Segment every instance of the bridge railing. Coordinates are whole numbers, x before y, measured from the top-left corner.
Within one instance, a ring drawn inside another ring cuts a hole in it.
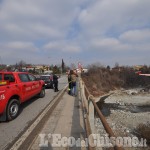
[[[95,119],[94,112],[96,112],[102,123],[104,128],[107,133],[109,137],[116,137],[113,132],[106,120],[96,103],[95,101],[96,101],[95,97],[92,95],[90,93],[87,87],[81,78],[80,79],[80,89],[82,102],[84,115],[85,123],[87,134],[88,138],[89,136],[91,139],[88,140],[92,140],[91,142],[95,139],[94,138],[93,136],[92,139],[91,137],[92,133],[94,133],[94,128],[95,124],[94,126]],[[114,149],[117,150],[123,150],[123,148],[119,146],[115,146]],[[92,147],[89,143],[89,150],[94,150],[95,148],[96,147]]]

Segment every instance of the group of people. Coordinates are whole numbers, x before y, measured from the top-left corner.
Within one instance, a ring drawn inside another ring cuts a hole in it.
[[[69,83],[68,88],[68,94],[74,96],[78,95],[77,94],[76,92],[77,86],[76,84],[78,83],[76,83],[78,75],[77,74],[76,70],[70,70],[68,73],[68,85]],[[58,78],[54,73],[53,78],[54,90],[55,92],[59,91],[58,88]]]
[[[76,71],[72,70],[71,69],[68,73],[68,85],[69,83],[68,88],[68,94],[74,96],[76,96],[76,89],[77,85],[76,84],[78,83],[76,83],[78,75],[77,75]]]

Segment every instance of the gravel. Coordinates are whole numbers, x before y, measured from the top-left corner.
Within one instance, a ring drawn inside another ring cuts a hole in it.
[[[113,92],[115,93],[111,95],[104,100],[104,103],[101,103],[101,104],[100,108],[108,123],[111,128],[116,136],[127,137],[134,137],[138,135],[139,133],[136,132],[135,129],[140,123],[147,123],[147,121],[150,121],[150,91],[146,92],[145,91],[145,90],[138,88],[140,89],[122,90],[117,90]],[[95,118],[95,125],[96,133],[98,133],[102,136],[104,136],[107,134],[104,129],[102,124],[99,118]],[[142,147],[138,149],[147,149],[146,150],[150,149],[150,147],[144,148],[143,148]],[[134,150],[138,148],[130,148],[132,150]],[[125,148],[125,149],[129,149],[129,148]]]

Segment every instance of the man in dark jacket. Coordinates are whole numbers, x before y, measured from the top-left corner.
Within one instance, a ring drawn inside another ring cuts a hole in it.
[[[69,83],[68,88],[68,94],[71,95],[72,86],[71,77],[70,70],[68,73],[68,85]]]
[[[59,91],[58,88],[58,78],[54,73],[53,78],[54,90],[55,92]]]

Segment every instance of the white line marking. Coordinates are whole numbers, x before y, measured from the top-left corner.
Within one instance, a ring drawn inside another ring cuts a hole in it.
[[[15,143],[10,149],[11,150],[15,150],[19,149],[19,148],[30,134],[38,124],[41,120],[46,114],[49,110],[50,109],[52,104],[56,101],[56,98],[57,100],[60,96],[66,89],[68,85],[66,86],[65,87],[58,95],[52,102],[52,103],[49,104],[49,105],[43,112],[34,122],[25,132]]]

